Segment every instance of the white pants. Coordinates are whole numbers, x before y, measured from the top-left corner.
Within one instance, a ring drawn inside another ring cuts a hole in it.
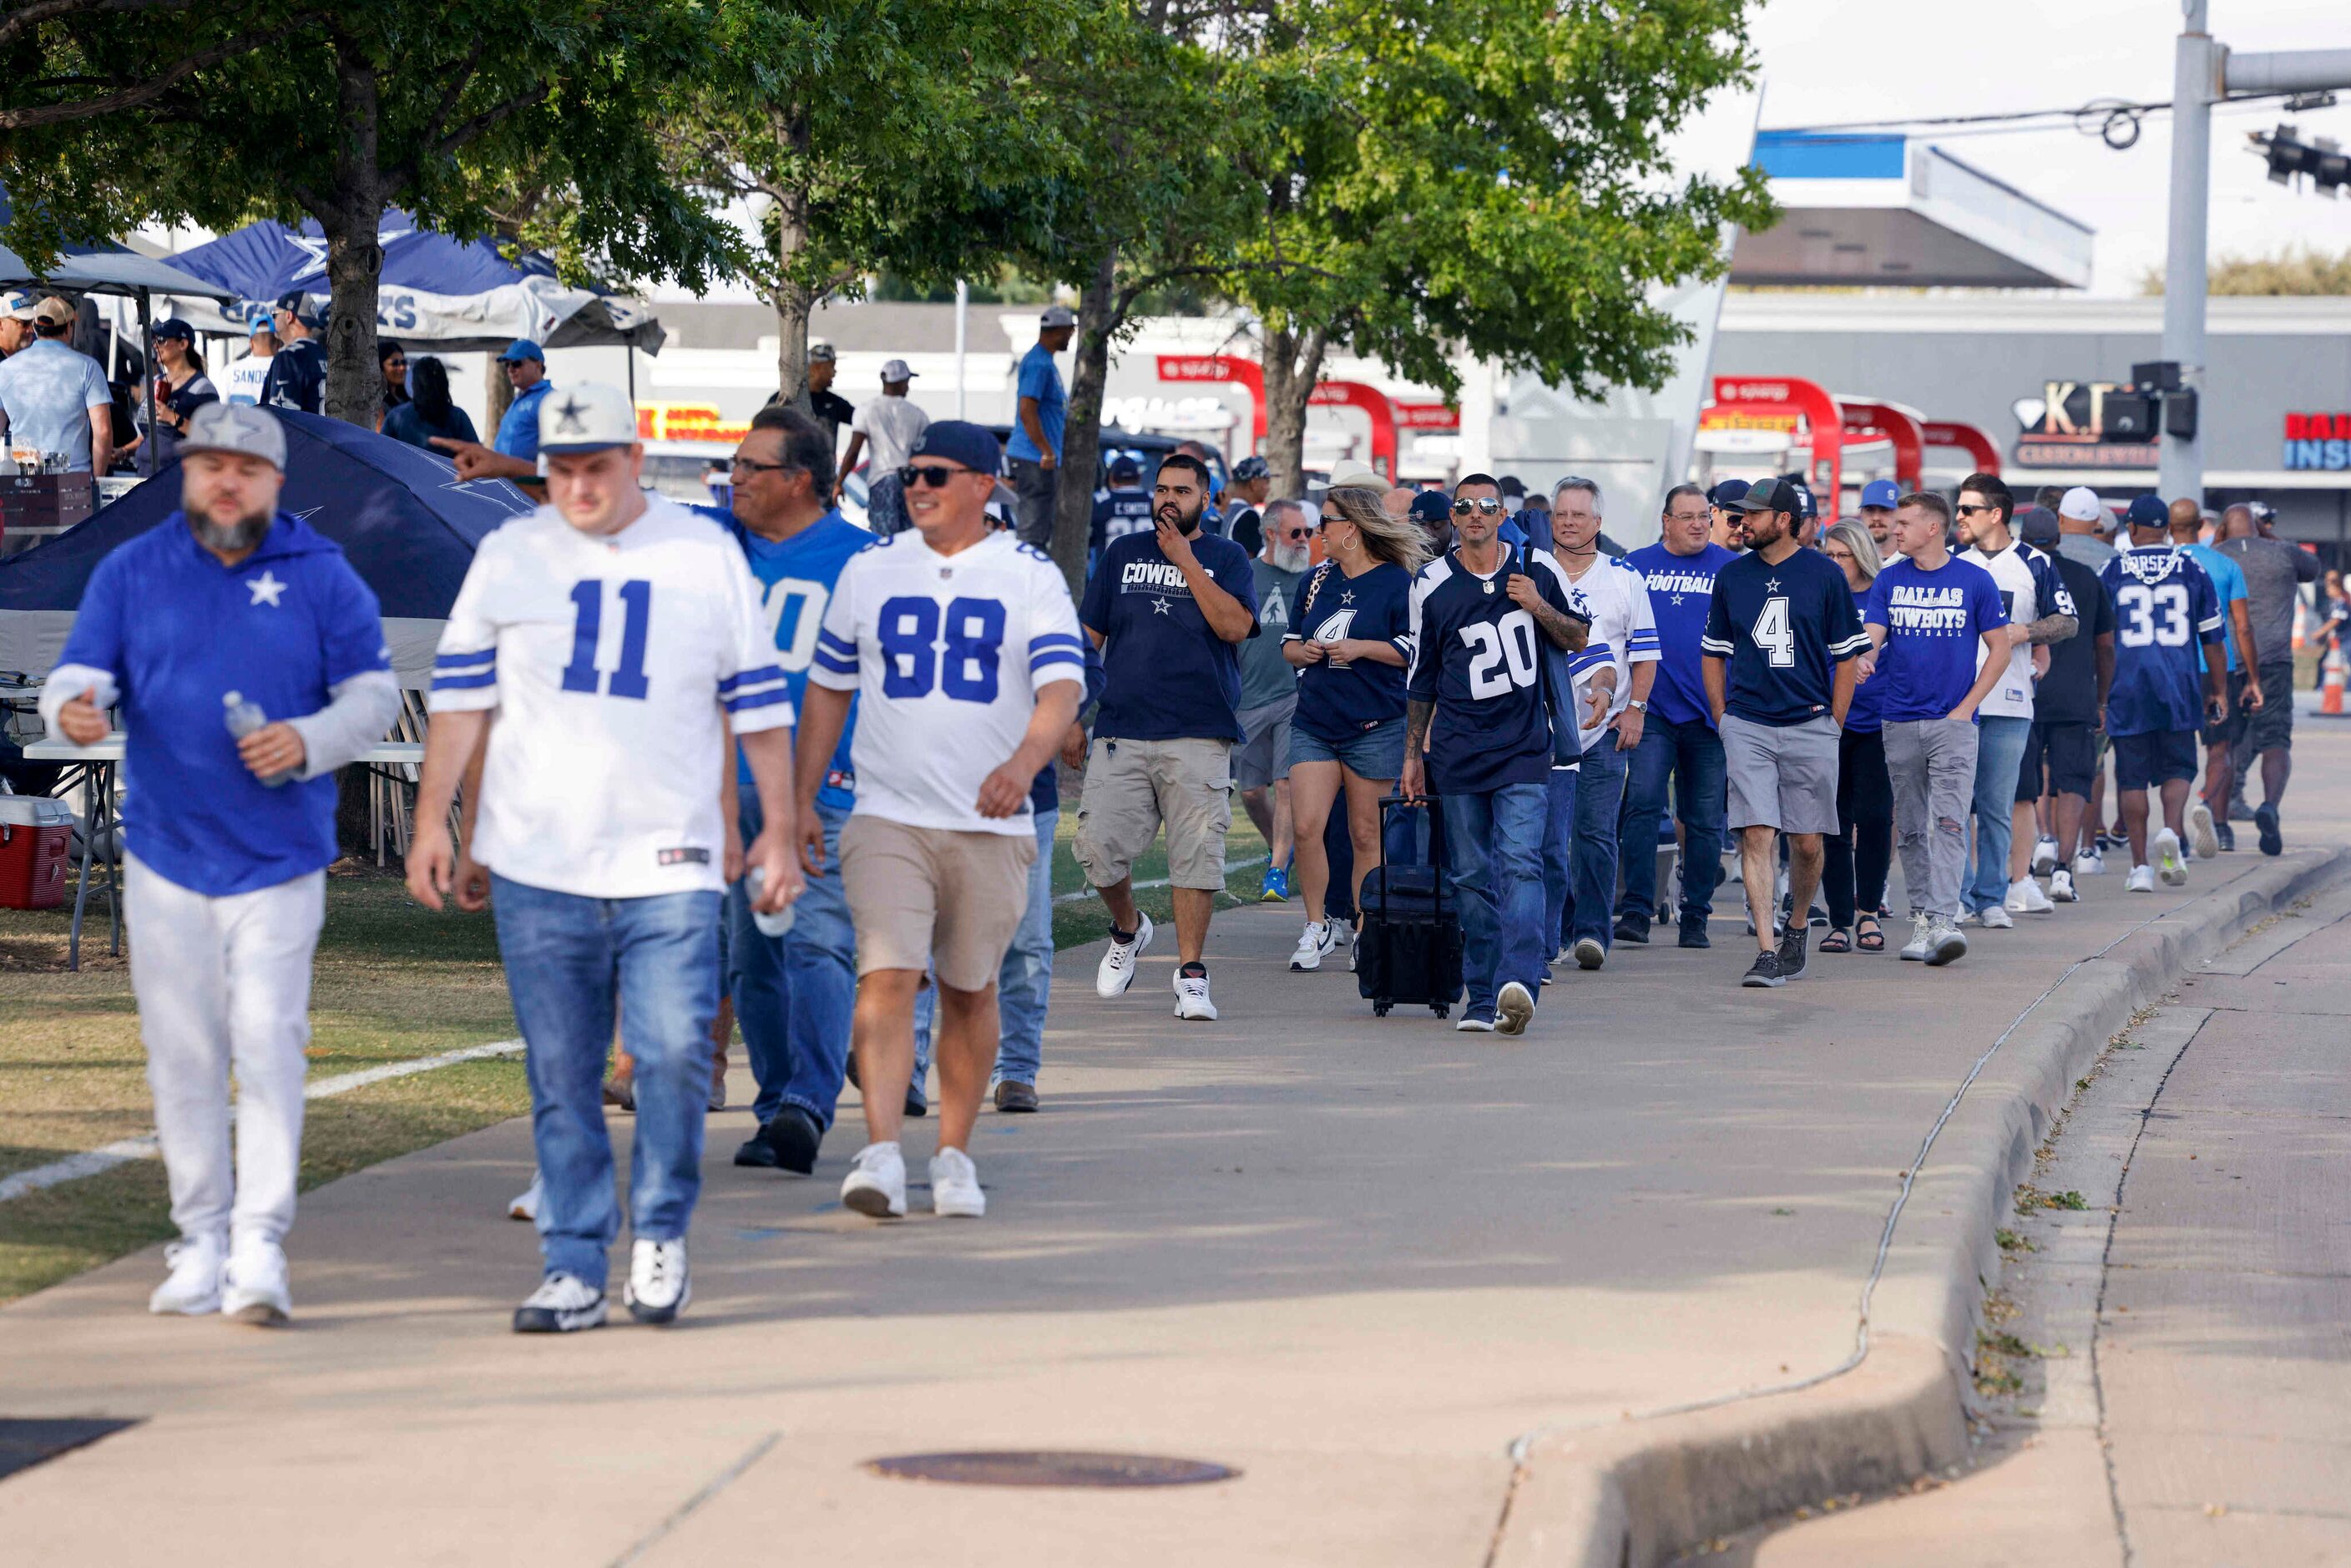
[[[180,886],[126,854],[127,912],[131,936],[131,974],[174,1223],[186,1237],[233,1232],[235,1239],[282,1240],[294,1218],[303,1112],[312,957],[324,918],[324,873],[315,873],[247,894],[214,898]],[[231,1161],[228,1076],[233,1062],[238,1092],[235,1166]]]

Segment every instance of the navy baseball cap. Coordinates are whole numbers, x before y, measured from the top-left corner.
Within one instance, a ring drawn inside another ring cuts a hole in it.
[[[1000,466],[1001,446],[996,435],[987,428],[967,421],[952,420],[933,423],[914,441],[909,456],[942,458],[960,464],[976,472],[995,476]]]
[[[545,352],[537,341],[525,338],[517,338],[497,358],[498,363],[509,363],[534,361],[545,364]]]
[[[1108,465],[1108,476],[1113,481],[1139,479],[1141,471],[1138,462],[1132,455],[1121,455]]]
[[[1744,513],[1783,512],[1802,517],[1809,514],[1806,507],[1808,494],[1789,481],[1778,479],[1766,479],[1749,486],[1740,499],[1728,505]]]
[[[2017,533],[2025,543],[2043,549],[2052,549],[2057,545],[2062,532],[2058,514],[2050,508],[2037,506],[2025,510],[2019,517]]]
[[[323,322],[323,313],[310,302],[308,296],[297,289],[281,297],[275,302],[275,309],[293,316],[297,321],[315,329]]]
[[[1900,501],[1901,492],[1899,486],[1888,479],[1878,479],[1868,482],[1863,488],[1859,504],[1863,507],[1896,507]]]
[[[1733,478],[1720,481],[1708,493],[1708,502],[1719,509],[1738,509],[1751,487],[1747,481]]]
[[[152,335],[158,340],[175,339],[184,341],[193,341],[196,335],[193,325],[183,319],[172,316],[156,323],[152,329]]]
[[[1409,504],[1408,516],[1411,520],[1421,523],[1442,522],[1450,519],[1451,501],[1442,491],[1422,490],[1416,494]]]
[[[1270,476],[1270,465],[1262,456],[1251,455],[1241,459],[1232,467],[1232,478],[1238,482],[1249,482]]]
[[[2130,527],[2164,528],[2168,526],[2169,513],[2168,504],[2158,497],[2149,495],[2137,497],[2130,502],[2125,516],[2125,523]]]
[[[1802,481],[1795,479],[1785,479],[1781,482],[1794,497],[1797,504],[1793,509],[1802,519],[1812,519],[1817,517],[1817,502],[1810,488]]]

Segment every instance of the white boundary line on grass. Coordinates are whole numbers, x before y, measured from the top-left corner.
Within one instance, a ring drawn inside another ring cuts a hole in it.
[[[92,1176],[130,1161],[156,1157],[160,1151],[156,1134],[151,1133],[73,1155],[0,1179],[0,1204],[27,1194]],[[306,1101],[334,1097],[379,1083],[467,1061],[518,1053],[524,1049],[524,1041],[515,1039],[460,1049],[428,1057],[391,1063],[317,1080],[305,1086]]]
[[[1070,893],[1055,895],[1053,901],[1055,906],[1063,905],[1086,900],[1095,896],[1094,889],[1089,887]],[[1235,872],[1244,871],[1270,863],[1270,855],[1258,857],[1245,862],[1228,863],[1225,869],[1228,875]],[[1170,879],[1163,878],[1132,883],[1132,891],[1150,890],[1170,886]]]

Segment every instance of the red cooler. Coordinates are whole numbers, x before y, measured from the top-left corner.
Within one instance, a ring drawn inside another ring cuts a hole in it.
[[[63,802],[48,798],[0,795],[0,907],[31,910],[57,907],[65,902],[68,883],[72,813]]]

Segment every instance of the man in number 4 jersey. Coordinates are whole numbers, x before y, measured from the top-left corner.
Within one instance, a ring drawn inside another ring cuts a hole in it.
[[[905,1168],[897,1137],[914,1063],[914,1003],[926,967],[935,967],[941,1107],[938,1153],[928,1167],[935,1213],[977,1218],[986,1202],[967,1148],[999,1044],[997,975],[1029,904],[1030,864],[1040,852],[1031,820],[1031,785],[1075,722],[1086,666],[1075,612],[1059,570],[1042,551],[989,529],[985,507],[995,486],[1001,449],[991,432],[963,421],[943,421],[923,432],[901,476],[913,527],[852,558],[841,570],[817,641],[800,737],[800,839],[810,874],[823,875],[824,824],[811,805],[854,693],[860,712],[852,756],[859,786],[851,819],[840,834],[840,869],[855,929],[859,979],[852,1035],[869,1137],[841,1187],[845,1206],[878,1218],[905,1214]]]
[[[723,887],[736,873],[720,803],[732,722],[770,826],[747,852],[766,881],[755,907],[772,914],[798,896],[802,880],[790,854],[792,711],[753,579],[736,543],[708,521],[638,487],[643,457],[631,402],[617,389],[590,384],[543,399],[538,434],[551,504],[488,535],[477,549],[440,642],[407,882],[413,895],[436,910],[451,889],[455,856],[444,824],[460,772],[489,730],[472,857],[490,872],[500,950],[527,1055],[538,1168],[544,1281],[514,1315],[517,1333],[569,1333],[604,1322],[607,1252],[621,1226],[600,1087],[617,1010],[621,1042],[635,1062],[636,1124],[629,1194],[633,1243],[625,1301],[639,1322],[670,1322],[690,1300],[684,1239],[697,1194],[718,985],[718,920]]]

